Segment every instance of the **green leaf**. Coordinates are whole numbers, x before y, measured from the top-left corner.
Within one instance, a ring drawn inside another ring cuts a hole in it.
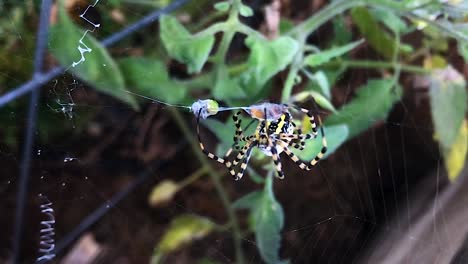
[[[435,130],[436,136],[443,150],[450,149],[455,141],[466,113],[467,109],[467,101],[466,82],[461,74],[455,70],[452,66],[449,66],[442,70],[435,70],[431,75],[430,93],[431,105],[431,109]]]
[[[344,46],[334,48],[327,50],[322,51],[318,53],[311,54],[305,57],[304,60],[304,64],[311,67],[316,67],[330,61],[332,59],[336,57],[340,56],[353,49],[362,43],[363,43],[363,39],[358,41],[354,42],[348,44]]]
[[[313,74],[308,71],[309,70],[303,69],[303,72],[311,81],[307,87],[306,90],[311,90],[320,91],[327,99],[331,99],[330,86],[328,79],[328,78],[324,71],[318,71]]]
[[[373,49],[386,58],[391,59],[395,50],[395,40],[381,27],[373,16],[367,8],[361,7],[356,7],[351,10],[351,15],[354,22],[357,26],[359,30],[362,34],[367,40]]]
[[[380,8],[382,9],[371,9],[370,11],[373,17],[377,18],[380,21],[391,30],[395,33],[407,33],[412,28],[408,27],[408,26],[406,22],[394,13],[388,11],[390,10],[386,9]]]
[[[157,263],[161,260],[163,256],[169,253],[178,249],[184,245],[194,240],[202,238],[212,232],[216,228],[216,224],[210,220],[206,218],[199,216],[187,214],[179,216],[171,222],[169,227],[156,247],[151,261],[153,263]]]
[[[231,5],[229,1],[224,1],[216,3],[215,2],[214,7],[215,9],[222,12],[225,12],[229,10],[230,6]]]
[[[346,140],[348,136],[349,132],[347,125],[335,125],[331,126],[325,126],[324,131],[328,146],[327,151],[323,158],[325,158],[334,153]],[[322,147],[322,138],[320,132],[319,135],[316,139],[310,140],[306,143],[305,149],[303,150],[291,149],[301,160],[306,161],[311,161],[320,151]]]
[[[266,180],[263,192],[261,197],[255,205],[255,208],[250,212],[253,214],[256,243],[262,258],[266,263],[287,263],[287,261],[280,260],[279,253],[281,242],[281,233],[284,223],[284,215],[282,207],[276,200],[273,193],[272,182],[272,176],[268,176]]]
[[[259,191],[254,191],[240,198],[234,202],[233,202],[231,206],[235,209],[252,209],[256,207],[258,203],[263,197],[263,192]]]
[[[401,96],[401,87],[397,86],[395,88],[393,80],[370,80],[365,86],[360,88],[357,92],[356,98],[344,106],[335,113],[328,117],[325,123],[326,126],[331,125],[346,124],[349,129],[348,139],[360,133],[368,128],[377,121],[386,119],[389,112],[392,108],[395,102],[399,101]]]
[[[169,103],[179,103],[185,98],[187,91],[184,86],[170,79],[164,64],[156,60],[145,58],[130,57],[119,60],[119,65],[126,79],[126,85],[128,90],[142,95]]]
[[[207,127],[211,132],[213,132],[221,143],[227,146],[231,146],[233,143],[233,137],[235,130],[235,126],[234,128],[232,121],[232,127],[229,123],[229,121],[225,124],[215,119],[207,119],[203,121],[203,125]]]
[[[332,42],[335,45],[343,45],[352,41],[352,34],[350,29],[347,27],[346,22],[344,17],[344,13],[334,18],[332,22],[333,22],[333,28],[334,34]]]
[[[230,78],[228,71],[225,65],[220,65],[216,72],[216,77],[215,84],[213,90],[213,95],[215,99],[220,100],[224,100],[244,98],[247,97],[245,93],[236,81],[236,80]]]
[[[170,56],[180,62],[186,64],[189,73],[196,73],[200,72],[208,57],[214,43],[214,35],[198,36],[193,36],[179,23],[177,19],[171,16],[166,15],[161,17],[160,22],[160,37],[169,55]]]
[[[245,42],[251,51],[248,60],[248,69],[244,73],[240,75],[239,80],[241,87],[246,91],[248,96],[252,96],[257,94],[265,83],[272,77],[280,71],[284,70],[292,61],[294,56],[298,52],[299,46],[297,41],[289,37],[283,36],[271,41],[264,39],[258,39],[249,35]]]
[[[62,65],[83,80],[95,87],[97,90],[112,96],[130,105],[135,109],[138,109],[138,105],[133,96],[125,92],[124,81],[122,74],[117,65],[107,51],[88,31],[84,38],[85,32],[74,25],[68,16],[62,4],[58,4],[58,22],[50,28],[50,36],[49,43],[51,52]]]
[[[239,12],[241,16],[248,17],[253,16],[253,11],[250,7],[245,5],[241,3],[239,7]]]
[[[279,27],[279,31],[280,35],[282,35],[294,28],[295,25],[294,24],[291,20],[286,19],[288,18],[281,17],[280,20]]]
[[[336,110],[330,101],[322,95],[314,91],[310,90],[311,91],[304,91],[294,95],[291,99],[292,102],[303,102],[309,99],[310,99],[310,97],[314,98],[314,99],[319,106],[325,109],[329,110],[333,112],[336,112]]]
[[[317,83],[321,90],[323,95],[328,99],[332,98],[331,97],[330,89],[330,85],[328,81],[328,79],[326,75],[323,71],[318,71],[314,74],[316,83]]]
[[[246,172],[247,170],[248,175],[253,182],[259,184],[260,184],[264,183],[265,179],[256,171],[251,167],[247,167]]]

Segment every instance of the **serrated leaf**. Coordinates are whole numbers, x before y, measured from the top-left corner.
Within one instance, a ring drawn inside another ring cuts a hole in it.
[[[216,226],[210,219],[199,216],[187,214],[179,216],[171,221],[170,225],[160,241],[156,247],[152,258],[161,258],[162,255],[165,255],[173,251],[178,249],[184,245],[194,240],[202,238],[210,233],[215,229]]]
[[[179,103],[184,99],[187,92],[186,88],[182,85],[170,79],[165,66],[162,62],[147,58],[143,58],[129,57],[118,61],[120,67],[125,78],[127,89],[138,94],[158,100],[161,100],[168,103]]]
[[[304,59],[304,64],[311,67],[316,67],[325,63],[336,57],[338,57],[353,49],[362,43],[363,43],[363,40],[358,40],[360,41],[353,42],[343,46],[330,49],[326,50],[306,56]]]
[[[262,196],[256,204],[255,208],[251,211],[253,215],[254,223],[255,236],[258,249],[263,260],[267,263],[287,263],[287,261],[280,260],[279,251],[281,244],[281,233],[284,223],[284,215],[282,207],[276,200],[273,193],[272,182],[272,176],[266,178],[265,185],[262,192]]]
[[[385,119],[395,103],[401,99],[401,87],[398,86],[394,87],[394,82],[391,80],[370,80],[365,86],[358,89],[356,96],[352,101],[344,106],[335,113],[328,117],[325,122],[325,126],[333,125],[346,124],[349,130],[348,139],[353,137],[358,134],[367,129],[377,121]]]
[[[324,131],[328,146],[327,151],[324,156],[325,159],[330,155],[334,153],[346,140],[348,138],[349,130],[347,126],[343,124],[343,125],[324,126]],[[292,149],[293,152],[302,160],[306,162],[311,161],[320,151],[322,147],[322,138],[320,132],[319,135],[316,139],[310,140],[306,142],[305,149],[303,150]]]
[[[294,56],[298,52],[299,46],[296,40],[289,37],[283,36],[271,41],[264,39],[258,39],[250,36],[245,40],[246,45],[250,48],[250,52],[248,60],[248,68],[244,73],[240,75],[239,80],[240,86],[246,91],[248,96],[256,95],[267,81],[276,74],[286,68],[291,62]]]
[[[466,158],[468,150],[468,121],[465,119],[460,127],[460,128],[454,142],[450,148],[443,151],[445,164],[448,174],[450,180],[455,181],[466,164]]]
[[[386,58],[391,59],[395,50],[395,41],[384,29],[380,27],[376,20],[367,8],[361,7],[356,7],[351,10],[351,14],[353,21],[357,26],[359,30],[369,43],[373,49]],[[400,50],[403,51],[402,46],[400,46]]]
[[[49,43],[51,52],[60,63],[70,71],[81,79],[88,83],[98,90],[114,97],[130,105],[135,109],[138,109],[138,104],[132,95],[125,92],[124,80],[119,68],[107,51],[88,31],[84,37],[85,32],[77,27],[68,16],[63,4],[59,4],[57,24],[51,26]]]
[[[247,97],[245,93],[239,85],[236,80],[232,79],[229,75],[225,65],[221,65],[216,71],[216,77],[215,84],[213,90],[213,95],[215,99],[220,100],[224,100],[244,98]]]
[[[179,185],[175,182],[171,180],[163,180],[154,187],[149,197],[149,203],[152,207],[156,207],[169,201],[172,200],[172,199],[179,189]]]
[[[189,73],[199,73],[207,60],[214,43],[214,36],[212,35],[200,36],[196,37],[190,34],[178,20],[174,17],[165,15],[160,18],[160,36],[164,46],[169,55],[170,56],[178,61],[187,65],[187,69]]]
[[[241,16],[248,17],[253,16],[253,11],[250,7],[245,5],[241,3],[239,7],[239,12]]]
[[[215,2],[214,7],[215,9],[222,12],[225,12],[229,10],[230,6],[231,5],[229,1],[224,1],[216,3]]]
[[[443,150],[446,150],[451,148],[458,134],[467,110],[467,101],[466,82],[461,74],[456,71],[452,66],[448,66],[445,70],[435,70],[431,75],[430,89],[431,109],[435,130],[436,136]]]

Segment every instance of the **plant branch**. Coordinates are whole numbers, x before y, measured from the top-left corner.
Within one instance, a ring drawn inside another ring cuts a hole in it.
[[[360,68],[370,68],[393,69],[397,67],[402,71],[420,74],[429,74],[431,71],[418,66],[404,64],[393,62],[380,61],[364,60],[341,60],[339,61],[334,61],[326,63],[322,66],[327,67],[342,66]]]
[[[236,263],[245,263],[244,259],[241,242],[241,233],[239,224],[237,218],[233,209],[229,198],[222,184],[220,179],[220,175],[213,169],[205,156],[203,155],[195,138],[183,119],[179,111],[173,108],[168,108],[169,112],[174,119],[184,135],[189,142],[192,148],[193,152],[202,165],[202,166],[207,168],[207,171],[224,206],[230,222],[232,224],[234,244],[235,248],[236,256]]]
[[[366,2],[362,0],[337,0],[339,1],[334,1],[303,22],[298,25],[288,32],[287,31],[287,35],[294,36],[300,34],[304,34],[308,35],[314,31],[319,27],[335,16],[341,14],[347,10],[353,7],[365,5]]]

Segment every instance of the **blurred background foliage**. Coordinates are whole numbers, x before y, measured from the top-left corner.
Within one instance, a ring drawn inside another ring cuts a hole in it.
[[[467,120],[466,64],[468,60],[468,1],[408,0],[403,1],[381,0],[313,1],[318,7],[309,13],[298,10],[293,1],[192,1],[174,14],[163,16],[158,23],[107,49],[98,40],[140,18],[147,10],[166,6],[171,1],[129,0],[102,1],[87,13],[86,20],[78,16],[91,3],[81,0],[62,0],[55,3],[50,30],[48,65],[61,64],[67,69],[66,75],[48,86],[40,104],[39,125],[40,145],[45,146],[56,143],[58,138],[77,138],[92,123],[99,122],[99,117],[108,105],[130,112],[145,111],[152,99],[166,103],[189,106],[198,99],[211,98],[227,106],[246,106],[263,101],[293,104],[311,109],[311,97],[324,109],[314,114],[322,116],[329,147],[327,158],[348,141],[386,120],[395,104],[399,104],[408,90],[423,87],[430,101],[430,115],[434,124],[433,138],[438,143],[450,180],[455,181],[466,163],[467,145]],[[162,262],[166,256],[194,240],[207,236],[214,232],[232,232],[236,263],[245,262],[245,255],[241,238],[253,234],[261,258],[267,263],[280,263],[289,261],[280,257],[281,232],[288,217],[274,195],[273,181],[274,168],[270,159],[257,151],[248,169],[249,178],[257,185],[256,189],[233,202],[226,186],[239,183],[220,179],[225,172],[203,156],[194,138],[196,134],[190,115],[184,115],[174,107],[166,107],[166,113],[190,143],[192,152],[203,165],[181,180],[169,178],[159,182],[148,196],[151,207],[161,207],[170,202],[179,192],[208,175],[213,184],[226,211],[227,220],[223,223],[195,214],[175,216],[154,247],[153,263]],[[4,93],[30,77],[39,1],[3,1],[0,5],[0,92]],[[25,101],[19,100],[0,110],[1,139],[10,152],[16,153],[23,124],[16,119],[25,108]],[[235,129],[231,117],[210,118],[202,123],[207,129],[204,134],[213,133],[218,140],[209,139],[210,146],[217,146],[216,153],[221,154],[231,145]],[[305,151],[294,151],[304,160],[311,160],[321,149],[320,137],[307,143]],[[370,72],[365,80],[350,81],[356,68]],[[239,223],[238,210],[248,210],[247,225]],[[286,181],[297,181],[300,176],[286,171]],[[416,76],[413,84],[403,83],[405,76]],[[344,84],[352,87],[352,93],[336,89]],[[321,37],[320,29],[326,27],[326,35]],[[244,116],[244,125],[251,120]],[[27,51],[21,57],[16,54],[23,51]]]

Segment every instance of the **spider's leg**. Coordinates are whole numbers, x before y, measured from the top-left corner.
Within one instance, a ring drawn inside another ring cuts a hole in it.
[[[239,116],[242,112],[243,111],[238,111],[232,116],[236,129],[235,134],[233,138],[234,144],[233,142],[233,146],[235,149],[239,149],[239,141],[243,139],[243,131],[241,127],[241,123],[242,121],[239,117]]]
[[[327,149],[326,142],[325,140],[324,142],[322,137],[322,146],[323,144],[321,151],[313,158],[309,164],[307,164],[300,160],[298,156],[291,152],[286,142],[278,140],[277,144],[281,146],[283,150],[298,167],[304,170],[308,171],[312,169],[324,155],[325,154]]]
[[[279,155],[276,148],[276,145],[279,140],[275,140],[274,143],[270,140],[269,139],[269,143],[271,146],[272,158],[275,165],[279,180],[280,179],[284,179],[284,174],[282,170],[282,166]]]
[[[200,108],[197,119],[197,135],[199,143],[199,145],[202,151],[207,157],[216,161],[220,163],[225,164],[225,160],[224,159],[219,157],[213,153],[205,149],[205,147],[203,143],[202,142],[200,134],[200,117],[202,108],[201,110]],[[226,155],[228,156],[230,153],[230,151],[228,151]]]
[[[304,113],[308,116],[310,125],[311,125],[312,132],[313,138],[317,137],[318,133],[317,128],[317,124],[315,120],[315,118],[309,110],[303,108],[297,107],[296,107],[298,110]],[[319,116],[319,121],[321,124],[320,118]]]
[[[252,141],[248,141],[239,152],[234,160],[233,159],[232,165],[235,166],[241,161],[249,150],[250,149],[254,146],[255,146],[256,142],[255,140],[250,140]]]
[[[294,142],[292,139],[289,143],[289,145],[297,149],[302,150],[304,149],[305,145],[305,137],[301,137],[297,139],[296,138]],[[302,132],[301,128],[299,128],[295,131],[298,133],[294,135],[303,135]]]
[[[256,143],[257,142],[249,142],[253,144],[247,149],[245,156],[246,155],[245,159],[243,161],[240,166],[240,169],[235,178],[235,180],[240,180],[243,176],[248,164],[249,160],[251,156],[252,150]]]

